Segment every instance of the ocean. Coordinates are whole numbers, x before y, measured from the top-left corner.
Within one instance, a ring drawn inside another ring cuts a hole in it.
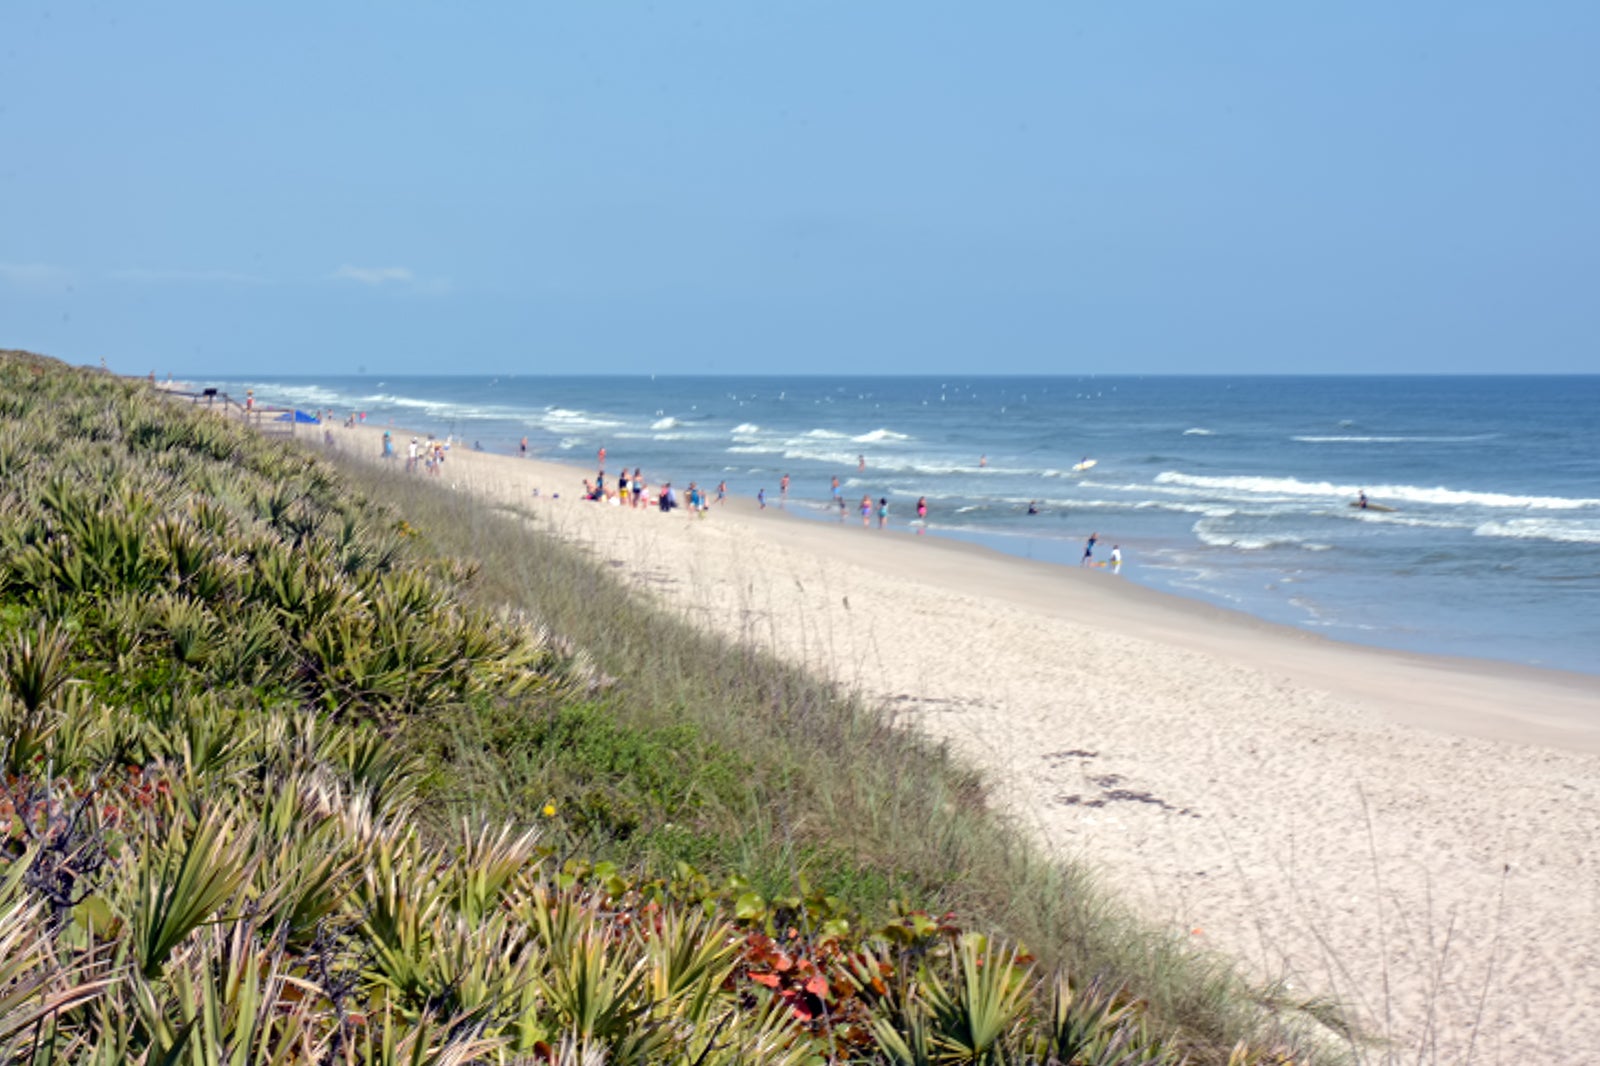
[[[777,499],[780,477],[790,475],[789,509],[818,520],[837,521],[828,486],[835,475],[851,508],[850,534],[862,535],[854,507],[863,495],[890,500],[891,526],[906,528],[920,496],[929,501],[928,533],[976,541],[1015,555],[1076,566],[1088,536],[1098,533],[1097,560],[1119,545],[1125,562],[1119,577],[1346,641],[1600,674],[1600,377],[596,377],[368,376],[248,377],[195,381],[241,397],[251,387],[261,402],[365,415],[365,423],[452,436],[461,444],[513,455],[526,434],[531,454],[594,468],[599,447],[607,448],[608,473],[640,467],[651,484],[727,481],[730,493]],[[1362,492],[1383,511],[1349,506]]]

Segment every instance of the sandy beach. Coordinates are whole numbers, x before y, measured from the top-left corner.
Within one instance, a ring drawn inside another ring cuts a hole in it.
[[[530,512],[539,526],[614,562],[648,594],[717,632],[759,644],[882,701],[904,724],[942,740],[985,772],[998,802],[1055,853],[1085,860],[1146,916],[1242,961],[1257,976],[1286,979],[1297,995],[1331,994],[1354,1006],[1373,1030],[1390,1035],[1394,1062],[1557,1063],[1600,1061],[1600,878],[1594,844],[1600,825],[1600,678],[1344,645],[1147,589],[1111,572],[1038,564],[936,536],[917,536],[900,519],[888,531],[803,519],[738,498],[702,519],[582,501],[583,468],[469,451],[453,449],[440,482]],[[333,430],[339,448],[376,461],[381,427]],[[1139,566],[1137,545],[1124,544],[1130,574]]]

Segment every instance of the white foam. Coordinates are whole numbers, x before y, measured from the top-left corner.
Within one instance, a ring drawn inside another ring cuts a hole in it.
[[[1489,507],[1562,510],[1600,507],[1600,499],[1541,496],[1526,496],[1435,487],[1372,484],[1362,485],[1301,481],[1294,478],[1247,476],[1213,477],[1188,475],[1170,471],[1158,474],[1154,481],[1159,485],[1211,490],[1218,493],[1238,493],[1296,498],[1315,497],[1338,499],[1354,498],[1363,489],[1375,500],[1455,506],[1470,505]]]
[[[730,430],[730,435],[737,437],[742,436],[749,436],[760,432],[761,427],[755,424],[749,423],[742,423]]]
[[[1600,544],[1600,525],[1555,519],[1512,519],[1504,522],[1489,522],[1481,524],[1473,530],[1475,536],[1546,540],[1570,543]]]
[[[1202,518],[1193,525],[1192,530],[1198,539],[1207,546],[1231,548],[1243,551],[1258,551],[1272,548],[1293,547],[1303,547],[1304,539],[1287,534],[1265,535],[1230,532],[1218,528],[1219,518]]]
[[[670,429],[679,425],[678,419],[668,416],[657,420],[651,424],[650,428],[657,431]]]
[[[1494,433],[1458,436],[1373,436],[1339,435],[1318,436],[1308,435],[1293,436],[1290,440],[1305,443],[1462,443],[1486,441],[1497,438],[1500,434]]]
[[[1214,431],[1200,427],[1192,427],[1183,431],[1183,435],[1210,436],[1214,435]]]
[[[852,437],[851,440],[857,443],[880,443],[909,440],[909,436],[884,428],[880,428],[859,436]]]
[[[348,406],[349,402],[343,394],[318,386],[285,386],[272,384],[257,386],[238,386],[225,382],[205,383],[223,389],[238,387],[241,395],[249,388],[253,388],[261,402],[283,402],[287,405],[301,407],[339,407]]]

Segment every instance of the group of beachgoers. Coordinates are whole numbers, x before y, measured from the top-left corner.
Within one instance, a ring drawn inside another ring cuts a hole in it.
[[[727,491],[726,481],[719,482],[714,499],[710,493],[692,480],[681,497],[670,481],[663,483],[652,492],[652,487],[646,480],[639,466],[630,473],[625,466],[609,481],[606,469],[606,448],[600,447],[597,453],[598,469],[594,480],[584,479],[583,499],[633,509],[654,507],[665,513],[685,507],[690,513],[702,518],[714,503],[725,503]],[[521,455],[526,456],[526,437],[519,446]]]
[[[607,450],[601,446],[596,452],[597,472],[593,479],[584,479],[583,499],[629,509],[656,508],[665,513],[685,507],[691,515],[702,517],[714,506],[725,503],[728,491],[727,481],[720,480],[713,494],[692,481],[681,496],[669,481],[655,488],[647,482],[640,467],[634,467],[631,473],[624,466],[615,477],[607,477]],[[863,528],[888,529],[890,520],[890,502],[887,496],[880,496],[875,502],[871,494],[864,494],[855,506]],[[1081,566],[1107,567],[1120,572],[1122,557],[1120,545],[1113,545],[1108,561],[1094,560],[1094,549],[1099,540],[1099,533],[1091,533],[1086,543]],[[840,523],[845,522],[851,508],[845,497],[839,477],[833,476],[830,483],[831,507],[837,512]],[[916,501],[914,523],[918,536],[926,532],[929,509],[926,495]],[[792,479],[786,472],[779,480],[778,507],[787,506]],[[766,488],[762,487],[756,493],[757,506],[764,511],[769,504]],[[526,459],[528,453],[528,442],[525,436],[519,443],[519,454]],[[1038,513],[1030,501],[1029,514]],[[858,469],[865,466],[864,457],[858,461]],[[437,462],[443,465],[442,449]]]
[[[453,444],[453,437],[441,441],[431,436],[424,442],[414,435],[407,445],[405,468],[406,473],[415,473],[420,466],[428,476],[439,476],[442,472],[447,455]],[[382,440],[382,459],[394,459],[396,455],[391,432],[385,429]]]

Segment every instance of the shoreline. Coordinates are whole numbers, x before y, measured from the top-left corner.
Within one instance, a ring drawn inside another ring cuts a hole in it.
[[[728,479],[737,492],[775,494],[780,473],[794,474],[792,508],[829,523],[829,479],[838,475],[853,506],[863,492],[889,496],[894,519],[926,493],[937,534],[986,544],[1007,554],[1076,566],[1091,530],[1123,543],[1132,581],[1345,642],[1412,653],[1483,659],[1600,676],[1600,628],[1583,599],[1599,564],[1600,503],[1569,464],[1535,466],[1503,460],[1485,466],[1453,444],[1295,443],[1343,402],[1361,400],[1364,390],[1317,385],[1285,390],[1255,375],[1199,391],[1128,378],[1121,393],[1076,419],[1066,377],[1029,381],[1030,407],[989,413],[1011,388],[1006,378],[976,377],[956,391],[983,389],[985,403],[960,402],[935,421],[943,387],[933,379],[850,377],[827,383],[800,378],[785,398],[778,385],[739,376],[608,388],[608,377],[537,375],[498,382],[472,374],[398,378],[377,387],[367,378],[311,375],[209,380],[240,393],[250,383],[300,402],[368,412],[366,425],[396,424],[481,441],[498,454],[514,454],[524,433],[539,456],[589,469],[598,445],[610,445],[612,473],[620,459],[670,473]],[[1394,495],[1401,514],[1365,515],[1347,508],[1360,483]],[[1443,433],[1425,387],[1406,387],[1399,408]],[[1083,478],[1066,468],[1080,449],[1101,453],[1096,469]],[[1593,441],[1571,436],[1572,462],[1593,465]],[[1229,423],[1236,388],[1257,418]],[[1038,423],[1046,398],[1063,409],[1059,422]],[[1082,432],[1092,439],[1057,455],[1057,444]],[[1038,517],[1024,515],[1029,497],[1041,497]],[[1530,413],[1506,413],[1508,431]],[[978,452],[986,448],[993,462],[980,471]],[[857,471],[857,450],[867,451],[867,470]],[[1030,426],[1045,436],[1012,438]],[[1463,398],[1481,405],[1484,389]]]
[[[530,515],[531,522],[611,563],[646,596],[729,638],[753,642],[883,704],[897,721],[942,742],[983,773],[996,804],[1055,855],[1083,860],[1148,918],[1238,960],[1263,979],[1285,978],[1293,996],[1337,995],[1402,1047],[1436,1049],[1437,1061],[1455,1061],[1470,1043],[1483,1061],[1558,1062],[1600,1057],[1600,878],[1590,852],[1600,824],[1600,678],[1483,660],[1449,659],[1348,644],[1132,583],[1106,572],[1028,561],[964,541],[895,530],[843,530],[734,498],[705,519],[584,504],[581,467],[453,448],[440,483]],[[377,464],[383,426],[333,429],[345,451]]]
[[[946,562],[976,569],[985,585],[964,587],[962,591],[1001,598],[1018,605],[1047,610],[1052,604],[1039,583],[1058,579],[1080,594],[1091,588],[1092,607],[1120,625],[1146,627],[1144,633],[1203,652],[1230,650],[1238,638],[1254,635],[1268,642],[1250,652],[1263,664],[1300,680],[1356,697],[1389,701],[1397,722],[1463,737],[1546,746],[1587,754],[1600,754],[1600,675],[1494,659],[1412,651],[1349,641],[1138,581],[1102,568],[1090,569],[1015,555],[979,539],[941,535],[935,525],[919,536],[902,520],[899,526],[859,531],[912,546]],[[451,463],[469,456],[523,464],[538,480],[569,485],[560,501],[581,503],[582,482],[593,472],[577,463],[540,456],[521,457],[490,451],[475,452],[457,445],[451,449]],[[712,511],[764,522],[795,522],[805,529],[857,533],[855,511],[842,523],[772,503],[761,510],[753,499],[732,495]],[[1455,719],[1429,709],[1429,704],[1385,690],[1395,683],[1436,682],[1443,673],[1467,685],[1450,693]],[[382,434],[427,436],[401,427],[331,426],[335,433],[371,437],[369,458],[377,455]],[[873,564],[908,577],[925,577],[924,558],[874,557]],[[1512,707],[1526,692],[1511,693],[1510,686],[1535,686],[1542,712]],[[796,546],[822,547],[810,533],[786,535],[777,524],[768,531]],[[846,554],[854,549],[851,540],[826,546]],[[403,444],[396,443],[397,464],[403,463]]]

